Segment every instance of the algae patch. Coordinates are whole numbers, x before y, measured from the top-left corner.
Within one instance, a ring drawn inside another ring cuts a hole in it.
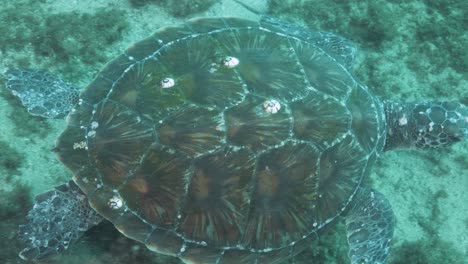
[[[22,165],[24,161],[24,159],[22,155],[14,149],[10,147],[10,145],[6,142],[0,141],[0,170],[2,175],[6,175],[5,178],[6,181],[11,181],[12,177],[12,175],[17,174],[19,169]]]
[[[74,81],[82,80],[89,67],[80,70],[79,64],[99,67],[109,60],[105,51],[114,43],[121,39],[123,32],[129,27],[126,17],[126,12],[118,9],[99,9],[92,13],[81,13],[75,12],[50,14],[45,17],[43,13],[36,11],[41,9],[41,5],[30,3],[37,8],[20,5],[2,10],[0,14],[0,20],[11,25],[0,27],[0,52],[15,51],[19,54],[23,51],[33,51],[33,56],[26,57],[18,55],[19,59],[16,66],[23,67],[30,67],[37,60],[41,61],[45,67],[55,68],[64,75],[67,80]]]

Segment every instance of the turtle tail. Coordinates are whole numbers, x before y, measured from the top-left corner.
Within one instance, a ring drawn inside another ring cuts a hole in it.
[[[385,146],[385,150],[397,148],[417,147],[418,148],[433,148],[443,146],[447,146],[455,142],[468,138],[468,106],[462,104],[457,102],[426,102],[408,103],[404,103],[386,102],[387,136]]]

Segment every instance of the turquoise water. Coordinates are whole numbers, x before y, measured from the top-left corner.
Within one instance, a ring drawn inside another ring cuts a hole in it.
[[[468,97],[467,6],[463,1],[310,1],[285,1],[273,0],[252,3],[257,10],[319,30],[335,32],[353,41],[359,50],[354,72],[379,97],[395,100],[441,99],[456,100],[468,104]],[[103,65],[132,43],[147,36],[160,27],[178,23],[189,17],[204,16],[235,16],[252,19],[257,17],[232,1],[189,1],[185,4],[157,3],[153,1],[52,1],[22,1],[5,2],[0,8],[0,70],[15,66],[47,69],[82,87],[92,79]],[[468,263],[468,142],[462,142],[448,149],[425,151],[400,151],[385,153],[378,161],[371,175],[373,187],[387,196],[393,206],[397,221],[393,251],[388,263]],[[57,137],[64,128],[64,122],[33,117],[26,112],[18,101],[1,87],[0,98],[0,203],[0,263],[29,263],[18,258],[17,254],[22,248],[16,233],[18,224],[24,223],[26,214],[32,204],[32,197],[68,180],[72,176],[56,159],[51,150]],[[107,222],[89,231],[71,250],[43,263],[179,263],[177,259],[154,254],[141,245],[122,236]],[[320,241],[295,259],[295,263],[347,263],[344,227],[342,223],[322,237]]]

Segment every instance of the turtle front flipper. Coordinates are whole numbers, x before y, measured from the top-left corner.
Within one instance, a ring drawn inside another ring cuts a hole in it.
[[[6,81],[6,88],[12,92],[15,96],[19,97],[22,103],[32,115],[48,118],[64,118],[72,108],[78,99],[79,89],[48,72],[38,70],[14,68],[7,70],[4,74]]]
[[[349,248],[349,255],[352,264],[361,264],[374,263],[372,264],[384,263],[390,251],[390,244],[394,231],[394,216],[389,202],[382,194],[373,190],[361,189],[356,199],[354,208],[352,208],[345,218]]]
[[[387,136],[385,146],[385,150],[408,147],[431,148],[450,145],[455,142],[468,138],[468,106],[462,104],[457,102],[428,102],[408,103],[404,103],[386,102]]]
[[[99,223],[103,218],[99,215],[89,206],[87,198],[73,181],[56,187],[52,190],[36,196],[34,206],[29,212],[27,218],[30,221],[25,225],[20,225],[19,230],[19,235],[21,240],[26,243],[26,247],[18,254],[22,259],[29,260],[41,260],[67,249],[73,243],[79,239],[85,231]]]
[[[348,69],[351,69],[354,64],[356,57],[357,50],[354,44],[350,41],[331,32],[325,32],[313,31],[309,29],[266,15],[245,3],[238,0],[233,0],[248,10],[253,13],[261,16],[260,25],[265,28],[272,30],[274,32],[280,32],[309,42],[323,50],[337,61]]]

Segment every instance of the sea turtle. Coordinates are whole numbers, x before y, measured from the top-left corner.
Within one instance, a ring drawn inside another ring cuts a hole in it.
[[[430,102],[400,103],[380,100],[350,74],[356,50],[348,40],[330,33],[313,31],[264,16],[258,22],[229,17],[192,19],[181,25],[164,28],[127,49],[123,54],[110,62],[80,94],[76,88],[50,74],[33,70],[13,69],[6,72],[6,87],[19,97],[32,114],[58,118],[67,114],[67,126],[56,142],[54,150],[60,159],[73,173],[73,180],[37,197],[33,209],[28,213],[29,224],[20,227],[20,235],[28,245],[19,255],[24,259],[38,260],[68,248],[84,231],[106,218],[125,236],[144,243],[150,250],[179,258],[186,263],[279,263],[297,255],[340,219],[345,218],[351,263],[384,263],[388,255],[394,228],[394,218],[390,205],[383,195],[365,185],[365,179],[379,154],[387,150],[410,147],[429,148],[449,145],[468,137],[468,107],[456,102]]]

